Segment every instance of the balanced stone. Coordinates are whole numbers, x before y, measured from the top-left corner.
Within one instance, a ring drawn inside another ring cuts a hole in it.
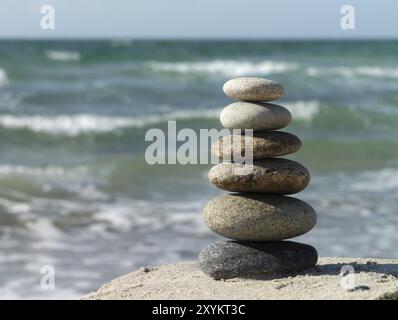
[[[253,131],[274,130],[284,128],[291,122],[292,116],[288,109],[275,104],[263,103],[235,102],[225,107],[222,111],[220,117],[220,121],[225,128],[232,129],[253,129]]]
[[[238,78],[232,79],[226,82],[223,87],[223,90],[226,95],[232,98],[237,100],[250,101],[267,101],[274,100],[278,99],[282,97],[284,92],[283,87],[278,83],[274,81],[266,79],[260,78],[247,77]]]
[[[284,92],[283,87],[275,81],[259,78],[236,78],[225,83],[223,89],[226,95],[239,101],[226,106],[222,111],[220,117],[221,124],[227,129],[234,130],[233,134],[222,138],[212,146],[213,153],[224,162],[213,167],[209,173],[209,181],[221,189],[239,193],[229,194],[217,197],[208,202],[203,211],[204,221],[211,231],[219,235],[234,240],[215,242],[199,254],[199,266],[207,274],[215,279],[225,279],[239,277],[257,278],[266,275],[279,275],[296,273],[316,265],[318,256],[316,250],[310,246],[285,240],[305,234],[315,226],[317,218],[314,209],[305,202],[287,195],[302,191],[310,182],[310,173],[305,167],[294,161],[277,157],[293,153],[301,149],[301,140],[296,136],[286,132],[276,131],[289,125],[293,117],[286,107],[266,102],[281,98]]]
[[[215,279],[226,279],[239,277],[244,278],[260,278],[264,276],[290,274],[299,272],[316,265],[318,258],[317,251],[311,246],[304,244],[289,241],[271,242],[246,242],[224,241],[218,241],[202,251],[199,256],[199,266],[206,274]]]
[[[292,194],[300,192],[309,184],[310,178],[310,173],[303,165],[291,160],[279,158],[269,158],[271,159],[257,160],[253,161],[253,165],[234,163],[221,163],[211,168],[209,172],[209,181],[219,188],[229,191],[234,192],[266,193],[271,194]]]
[[[300,139],[296,136],[287,132],[277,131],[268,131],[264,132],[256,133],[252,136],[236,135],[230,135],[222,138],[212,145],[212,152],[221,159],[234,160],[234,155],[241,157],[245,157],[247,148],[252,150],[247,154],[252,154],[254,160],[263,159],[285,155],[293,153],[299,150],[302,144]]]
[[[203,211],[205,224],[214,232],[224,237],[236,240],[249,241],[274,241],[292,238],[304,234],[313,228],[316,223],[316,214],[313,208],[305,202],[295,198],[278,195],[233,194],[219,196],[208,202]]]

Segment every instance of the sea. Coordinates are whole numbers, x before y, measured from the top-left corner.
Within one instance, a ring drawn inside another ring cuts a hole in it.
[[[220,238],[209,231],[202,221],[202,208],[211,198],[224,193],[209,183],[206,175],[212,164],[149,165],[145,160],[145,151],[149,144],[144,135],[151,128],[167,129],[167,121],[177,121],[178,128],[205,129],[220,129],[219,112],[233,100],[223,95],[222,86],[230,78],[242,76],[265,77],[279,82],[285,87],[285,95],[278,103],[288,108],[294,117],[292,123],[284,130],[298,135],[303,141],[302,150],[288,157],[305,165],[311,171],[312,179],[308,189],[294,196],[311,204],[318,213],[318,223],[312,231],[296,240],[317,247],[320,256],[336,256],[398,258],[398,79],[398,41],[166,41],[117,39],[113,40],[24,41],[0,40],[0,299],[76,299],[116,277],[142,267],[196,259],[201,249]]]

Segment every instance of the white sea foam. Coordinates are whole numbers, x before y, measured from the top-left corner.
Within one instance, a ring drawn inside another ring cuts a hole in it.
[[[133,40],[129,39],[115,39],[111,41],[111,46],[116,47],[129,47],[133,44]]]
[[[339,66],[335,67],[323,67],[325,68],[317,67],[308,67],[305,71],[308,76],[314,77],[327,76],[332,75],[345,77],[350,78],[361,76],[379,78],[398,78],[398,68],[394,68],[371,66],[364,66],[350,67]]]
[[[89,114],[71,115],[43,116],[28,116],[0,115],[0,127],[11,129],[27,129],[32,131],[58,135],[63,135],[74,136],[87,133],[102,133],[111,132],[119,129],[134,128],[140,128],[157,124],[173,120],[204,119],[218,119],[221,109],[216,108],[205,110],[180,110],[158,115],[135,117],[102,116]],[[309,101],[296,101],[285,104],[291,112],[295,119],[303,121],[310,121],[320,112],[320,105],[318,101],[311,100]]]
[[[49,192],[55,190],[63,190],[75,194],[80,198],[86,201],[100,201],[107,199],[107,195],[95,185],[95,178],[90,171],[90,167],[80,165],[71,167],[51,166],[46,166],[42,167],[36,166],[4,165],[0,165],[0,179],[12,176],[19,176],[34,180],[39,183],[41,192]],[[55,199],[53,205],[59,207],[59,212],[66,212],[79,209],[79,205],[76,203]],[[25,194],[23,191],[19,192],[15,190],[3,190],[3,195],[7,195],[13,198],[19,199],[21,201],[33,201],[29,198],[30,193]],[[22,211],[28,209],[22,205],[13,203],[5,203],[4,205],[11,211],[19,210]],[[52,200],[48,199],[43,201],[37,198],[30,204],[40,207],[46,207]],[[0,198],[0,205],[6,200]],[[87,205],[84,207],[87,209]]]
[[[363,66],[365,67],[360,67],[356,69],[357,73],[360,75],[362,75],[374,77],[381,77],[394,78],[398,78],[398,68],[387,68],[375,67]]]
[[[197,214],[202,210],[204,199],[185,203],[177,202],[163,202],[159,203],[159,207],[151,201],[139,200],[135,200],[125,200],[124,202],[100,205],[98,209],[92,216],[96,223],[104,223],[113,229],[119,232],[130,232],[135,229],[145,230],[155,232],[153,231],[161,230],[168,226],[172,228],[177,228],[182,225],[191,230],[192,233],[202,234],[206,228],[202,225],[200,215]],[[97,230],[104,231],[97,226]]]
[[[285,107],[292,113],[293,119],[298,120],[310,122],[320,111],[320,104],[318,101],[314,100],[309,100],[311,101],[296,101],[284,104]]]
[[[61,238],[62,234],[62,233],[52,222],[52,221],[46,218],[38,218],[28,223],[27,226],[32,233],[36,236],[40,238],[46,238],[49,240],[50,237],[52,239],[57,238]]]
[[[251,74],[251,75],[262,74],[276,74],[294,70],[298,68],[298,64],[289,62],[275,61],[267,60],[259,62],[254,62],[231,60],[211,60],[213,61],[195,62],[149,62],[149,66],[155,71],[168,72],[172,72],[184,74],[191,73],[216,73],[231,76],[239,76]]]
[[[75,51],[62,51],[50,50],[45,52],[46,57],[50,60],[57,61],[76,61],[80,60],[81,56],[79,52]]]
[[[7,76],[6,71],[1,68],[0,69],[0,87],[8,83],[8,79]]]
[[[220,110],[182,110],[166,114],[140,117],[130,117],[104,116],[87,114],[73,115],[41,116],[42,115],[26,116],[0,115],[0,127],[11,129],[27,129],[36,132],[74,136],[84,133],[98,132],[103,133],[125,128],[139,128],[172,120],[178,120],[198,118],[207,119],[217,118]]]
[[[42,175],[51,176],[61,176],[65,175],[65,168],[56,166],[38,167],[33,167],[14,165],[1,165],[0,168],[0,175],[16,174],[36,176],[44,176]],[[83,168],[79,168],[80,172],[81,171],[85,168],[81,167]]]
[[[77,135],[81,133],[92,132],[104,132],[131,125],[132,120],[124,118],[111,117],[91,115],[85,115],[69,115],[47,116],[22,116],[4,115],[0,116],[0,126],[13,129],[28,129],[37,132],[42,132],[56,134]]]
[[[351,191],[360,192],[372,192],[376,193],[385,192],[394,192],[398,191],[398,168],[393,168],[388,167],[380,170],[374,170],[365,172],[360,174],[350,186]]]

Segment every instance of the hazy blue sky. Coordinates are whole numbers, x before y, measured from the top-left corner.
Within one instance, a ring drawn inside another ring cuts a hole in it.
[[[398,37],[398,1],[394,0],[237,0],[45,0],[0,0],[0,37],[114,37],[155,38],[307,38],[394,37]],[[356,9],[356,31],[345,31],[340,28],[340,7],[345,4],[352,4]],[[53,4],[56,10],[55,23],[55,30],[45,31],[40,28],[40,9],[43,4]]]

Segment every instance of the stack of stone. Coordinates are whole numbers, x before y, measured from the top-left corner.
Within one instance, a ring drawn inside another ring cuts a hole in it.
[[[286,196],[302,191],[310,182],[310,174],[305,167],[294,161],[277,157],[293,153],[300,149],[301,141],[296,135],[276,130],[286,127],[292,119],[291,113],[285,107],[264,102],[279,99],[283,94],[283,87],[275,81],[258,78],[237,78],[226,82],[223,89],[226,95],[239,101],[226,106],[221,114],[220,119],[223,126],[229,129],[239,129],[231,136],[224,137],[213,146],[212,151],[221,159],[228,159],[232,161],[219,163],[209,171],[209,180],[218,187],[234,193],[220,196],[211,200],[204,209],[204,219],[207,226],[215,233],[233,240],[222,240],[214,243],[199,254],[199,265],[204,272],[217,280],[238,277],[250,277],[269,274],[287,274],[296,273],[316,264],[318,256],[316,250],[308,245],[290,241],[283,241],[306,233],[313,228],[316,222],[316,213],[310,205],[298,199]],[[253,158],[252,166],[247,171],[241,171],[250,164],[234,162],[234,155],[244,156],[250,146]],[[243,132],[247,129],[252,129],[254,133],[245,137]]]

